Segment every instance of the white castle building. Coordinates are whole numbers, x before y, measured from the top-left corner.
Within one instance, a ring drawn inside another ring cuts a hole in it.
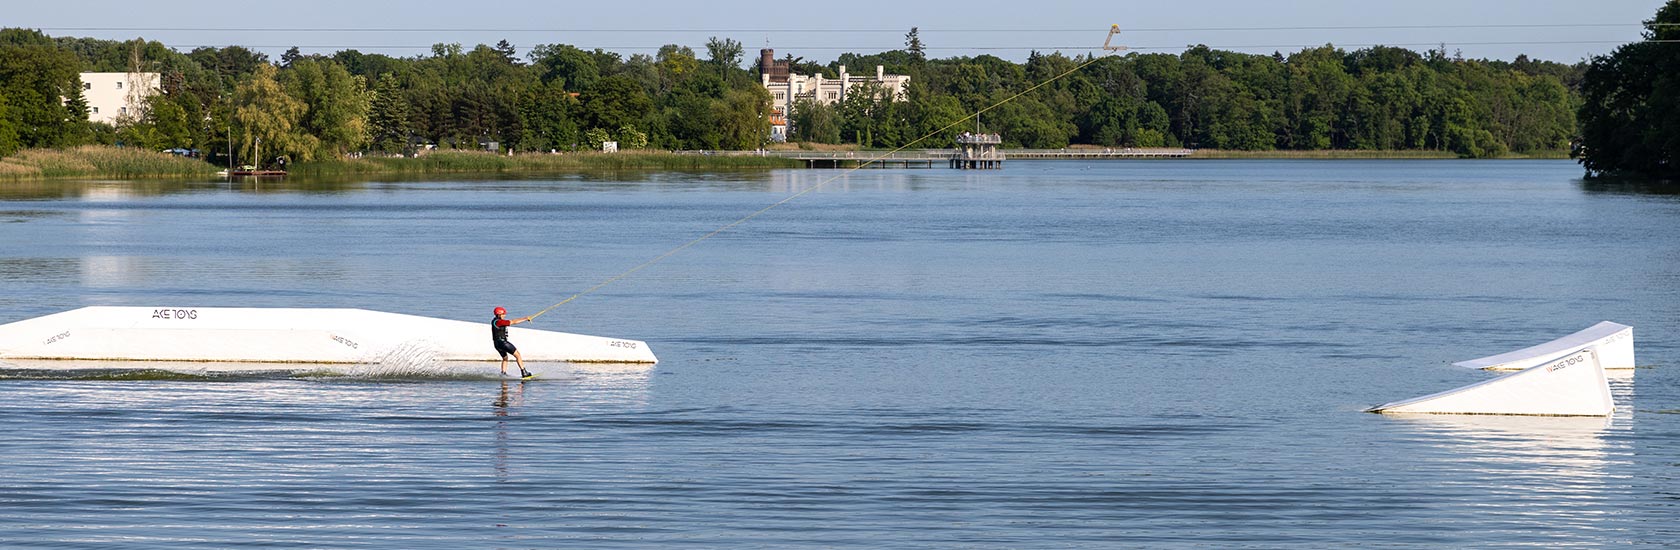
[[[874,76],[849,74],[845,65],[839,67],[839,79],[825,79],[822,74],[808,76],[791,73],[788,61],[774,59],[773,49],[761,49],[760,56],[761,83],[772,95],[771,140],[777,142],[786,141],[789,130],[788,117],[794,102],[800,99],[811,99],[823,104],[833,104],[844,100],[852,89],[865,84],[875,84],[888,93],[892,101],[905,100],[905,89],[911,76],[885,74],[882,66],[876,65]]]
[[[95,73],[80,73],[82,84],[82,95],[89,108],[89,121],[116,124],[121,120],[131,120],[140,116],[145,99],[160,92],[160,73],[99,72]]]

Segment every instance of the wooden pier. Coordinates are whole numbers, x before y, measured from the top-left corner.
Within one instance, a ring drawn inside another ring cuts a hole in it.
[[[1071,148],[1067,149],[1023,149],[1009,150],[1008,154],[1011,158],[1024,159],[1101,159],[1140,158],[1187,158],[1193,155],[1194,150],[1182,148]]]
[[[957,169],[1001,169],[1005,158],[1004,154],[998,151],[998,146],[1001,142],[1001,136],[997,134],[989,134],[969,133],[965,132],[957,137],[958,150],[951,158],[951,167]]]

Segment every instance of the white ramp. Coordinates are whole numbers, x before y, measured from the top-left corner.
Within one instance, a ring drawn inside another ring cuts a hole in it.
[[[1456,389],[1370,408],[1366,412],[1384,413],[1467,414],[1564,416],[1610,416],[1614,411],[1614,405],[1604,371],[1598,360],[1595,348],[1588,347],[1565,355],[1555,360],[1496,378]]]
[[[1610,370],[1635,369],[1634,345],[1632,327],[1608,321],[1604,321],[1576,333],[1545,343],[1518,350],[1482,358],[1458,362],[1453,365],[1469,368],[1489,370],[1520,370],[1551,361],[1573,351],[1588,347],[1596,348],[1602,367]]]
[[[257,362],[270,363],[372,363],[394,354],[423,354],[443,361],[500,361],[491,344],[489,322],[468,322],[356,309],[292,308],[189,308],[88,307],[56,314],[0,325],[0,359]],[[527,361],[654,363],[658,361],[645,342],[511,327],[509,337]]]

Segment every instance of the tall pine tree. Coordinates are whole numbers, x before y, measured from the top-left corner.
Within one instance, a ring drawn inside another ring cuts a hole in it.
[[[395,76],[389,72],[380,76],[374,90],[368,118],[369,137],[375,149],[388,153],[401,153],[406,151],[412,131],[409,105]]]

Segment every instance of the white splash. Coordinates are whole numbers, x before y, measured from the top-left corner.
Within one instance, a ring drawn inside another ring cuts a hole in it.
[[[458,364],[453,364],[440,359],[440,347],[426,340],[408,340],[390,349],[373,361],[349,367],[344,374],[356,378],[421,378],[425,379],[448,378],[479,378],[483,375],[474,369],[464,368]]]

